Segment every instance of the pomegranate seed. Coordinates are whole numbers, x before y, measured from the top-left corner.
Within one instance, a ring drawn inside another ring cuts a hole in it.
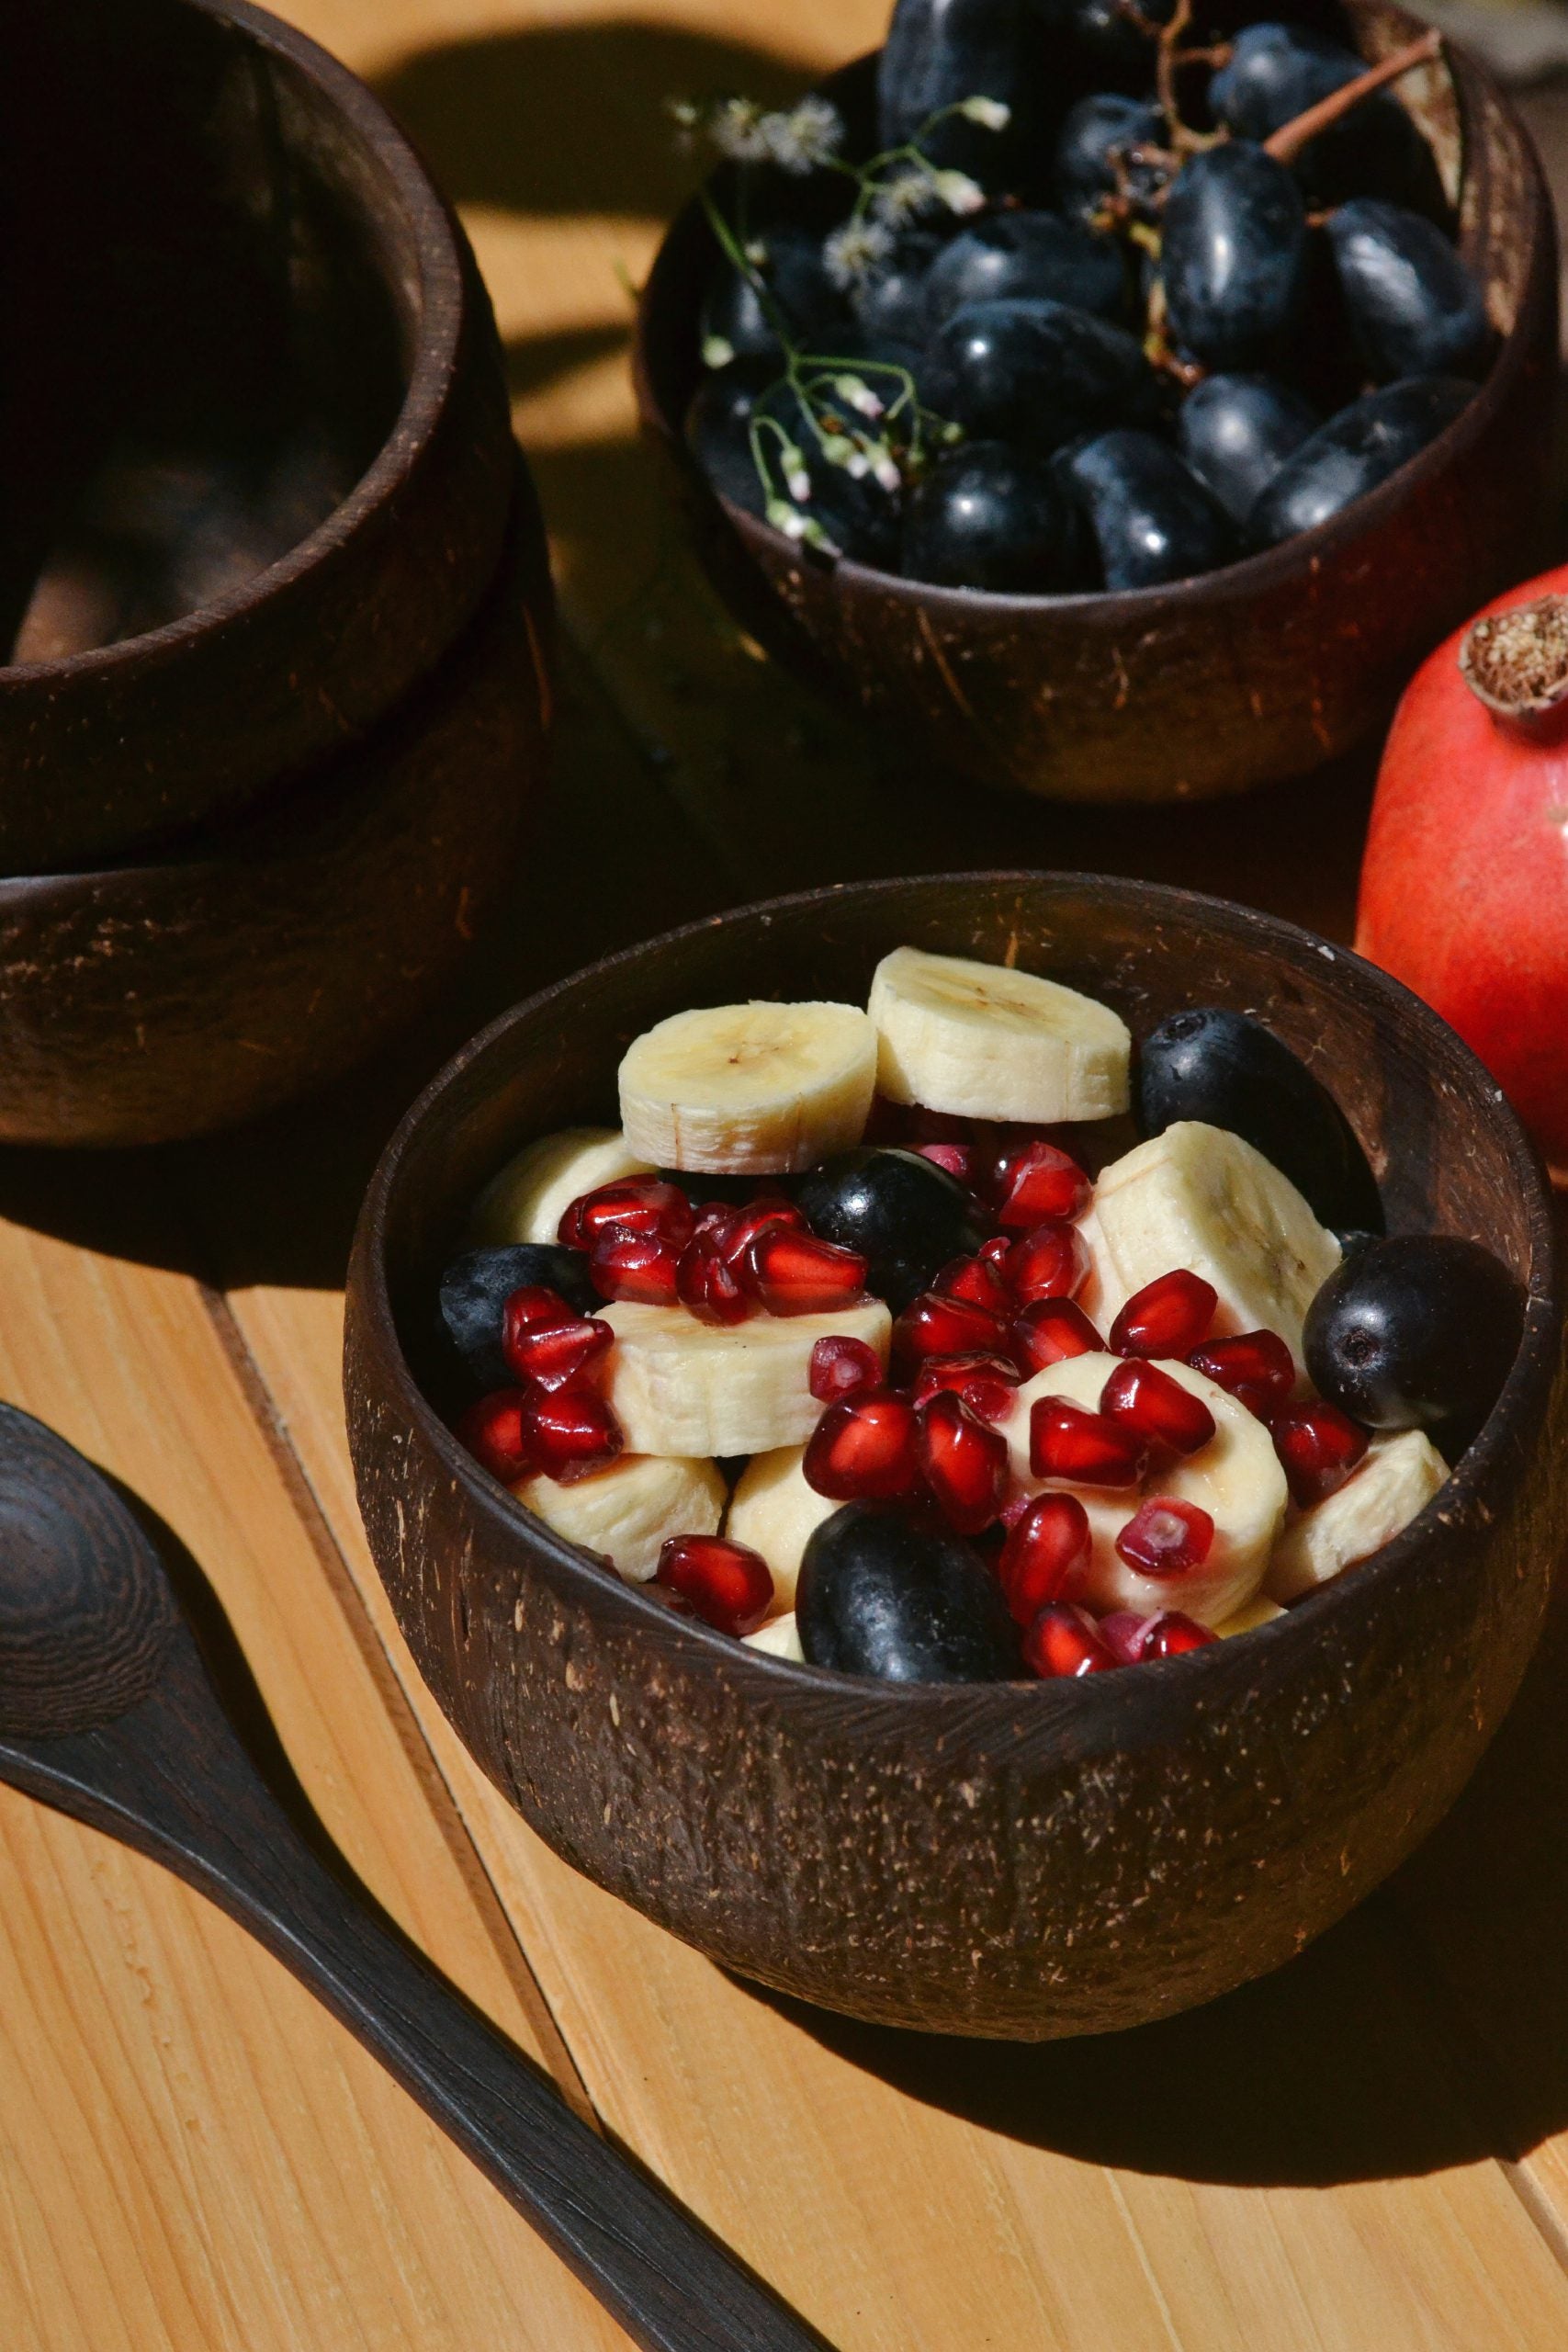
[[[1096,1623],[1087,1611],[1071,1603],[1054,1602],[1042,1609],[1024,1635],[1023,1653],[1026,1664],[1041,1679],[1073,1679],[1118,1668],[1119,1659],[1101,1636]]]
[[[533,1323],[515,1332],[509,1324],[503,1325],[503,1347],[508,1365],[521,1381],[542,1390],[556,1390],[585,1375],[608,1351],[615,1335],[609,1324],[596,1317],[575,1316],[564,1309],[558,1321]]]
[[[999,1422],[1010,1412],[1018,1382],[1016,1366],[1001,1359],[976,1352],[949,1357],[933,1357],[921,1362],[912,1390],[912,1401],[918,1408],[942,1392],[956,1394],[975,1416],[988,1422]]]
[[[905,1399],[882,1392],[845,1398],[827,1408],[807,1444],[803,1464],[805,1479],[814,1490],[837,1502],[865,1498],[888,1498],[914,1492],[919,1480],[917,1414]]]
[[[1155,1577],[1179,1576],[1201,1566],[1210,1555],[1215,1532],[1213,1516],[1197,1505],[1175,1498],[1155,1497],[1146,1499],[1115,1539],[1116,1552],[1128,1566]]]
[[[1232,1395],[1258,1418],[1269,1421],[1277,1407],[1289,1399],[1296,1384],[1296,1368],[1287,1344],[1274,1332],[1265,1329],[1229,1338],[1210,1340],[1190,1353],[1188,1362]]]
[[[519,1331],[536,1323],[558,1321],[570,1317],[575,1311],[555,1289],[541,1285],[525,1285],[510,1294],[503,1305],[503,1334],[509,1329]]]
[[[1031,1465],[1035,1477],[1055,1477],[1076,1484],[1120,1487],[1136,1485],[1145,1466],[1145,1448],[1124,1424],[1059,1397],[1041,1397],[1032,1404],[1030,1421]]]
[[[1009,1464],[1006,1440],[971,1413],[958,1396],[949,1391],[931,1397],[918,1411],[919,1455],[927,1486],[947,1521],[958,1532],[974,1535],[997,1521]]]
[[[1199,1397],[1154,1363],[1134,1358],[1122,1364],[1108,1379],[1100,1396],[1100,1412],[1125,1423],[1147,1442],[1160,1444],[1183,1456],[1197,1451],[1214,1438],[1216,1425],[1212,1411]]]
[[[595,1286],[605,1299],[674,1306],[678,1299],[678,1271],[682,1250],[678,1245],[656,1233],[621,1234],[606,1229],[593,1240],[589,1259],[589,1273]]]
[[[995,1262],[978,1255],[953,1260],[934,1278],[931,1288],[942,1296],[960,1299],[982,1307],[994,1316],[1006,1317],[1012,1303],[1007,1283]]]
[[[1007,1330],[999,1317],[970,1301],[930,1291],[918,1296],[897,1319],[893,1330],[893,1352],[896,1364],[908,1372],[929,1357],[975,1353],[1006,1356],[1009,1351]]]
[[[729,1265],[739,1273],[743,1273],[750,1244],[766,1227],[782,1226],[804,1232],[807,1222],[797,1206],[780,1196],[763,1196],[741,1208],[723,1208],[718,1217],[710,1219],[706,1229],[712,1231]]]
[[[1009,1528],[998,1563],[998,1574],[1013,1617],[1024,1628],[1031,1626],[1043,1606],[1065,1597],[1091,1557],[1091,1537],[1089,1518],[1081,1500],[1072,1495],[1045,1493],[1025,1500]]]
[[[1023,1366],[1038,1371],[1067,1357],[1103,1351],[1105,1342],[1078,1306],[1068,1299],[1048,1298],[1032,1302],[1015,1318],[1011,1327],[1014,1351]]]
[[[1159,1657],[1184,1655],[1213,1644],[1219,1638],[1215,1633],[1180,1611],[1168,1611],[1151,1617],[1142,1630],[1142,1640],[1138,1654],[1140,1661]]]
[[[740,1637],[763,1623],[773,1600],[773,1577],[763,1558],[752,1548],[715,1535],[689,1534],[668,1538],[661,1549],[654,1579],[678,1595],[698,1617],[723,1632]]]
[[[600,1235],[609,1230],[624,1235],[657,1235],[680,1250],[691,1237],[696,1216],[689,1197],[678,1187],[654,1175],[628,1177],[595,1189],[575,1199],[562,1215],[558,1229],[558,1240],[569,1247],[590,1250]]]
[[[834,1335],[822,1338],[815,1343],[809,1362],[808,1386],[812,1397],[827,1405],[879,1385],[883,1376],[882,1366],[874,1351],[865,1342],[851,1336]]]
[[[1188,1270],[1175,1270],[1146,1284],[1128,1301],[1111,1325],[1111,1351],[1127,1356],[1185,1358],[1206,1339],[1218,1301],[1213,1286]]]
[[[1276,1452],[1285,1470],[1291,1494],[1297,1504],[1307,1509],[1344,1485],[1368,1451],[1368,1433],[1335,1406],[1324,1399],[1283,1406],[1272,1418],[1271,1425]]]
[[[1083,1170],[1070,1156],[1050,1143],[1038,1139],[1002,1153],[993,1164],[983,1185],[1001,1226],[1016,1230],[1031,1228],[1045,1219],[1070,1219],[1081,1214],[1091,1198],[1091,1186]]]
[[[863,1293],[869,1263],[863,1255],[819,1239],[806,1231],[774,1220],[765,1223],[747,1245],[745,1281],[771,1314],[782,1316],[824,1312],[850,1304]]]
[[[917,1145],[915,1148],[919,1154],[942,1168],[967,1188],[972,1186],[976,1155],[972,1145],[935,1142]]]
[[[735,1325],[745,1320],[754,1312],[756,1304],[728,1261],[716,1227],[700,1227],[680,1256],[677,1270],[677,1296],[697,1318],[714,1325]]]
[[[1091,1265],[1088,1249],[1077,1228],[1060,1220],[1047,1220],[1035,1227],[1011,1247],[1006,1263],[1006,1279],[1016,1299],[1026,1304],[1041,1298],[1073,1298],[1087,1278]]]
[[[533,1474],[539,1466],[539,1454],[524,1415],[528,1399],[518,1390],[497,1390],[487,1395],[467,1408],[455,1424],[454,1434],[490,1474],[502,1484],[512,1484]]]
[[[604,1467],[622,1452],[625,1438],[606,1400],[586,1386],[570,1386],[552,1392],[536,1393],[529,1399],[524,1416],[525,1433],[533,1440],[540,1468],[560,1483],[570,1483]]]
[[[1112,1612],[1098,1620],[1098,1631],[1121,1665],[1132,1665],[1140,1661],[1145,1631],[1154,1620],[1138,1612],[1122,1611]]]

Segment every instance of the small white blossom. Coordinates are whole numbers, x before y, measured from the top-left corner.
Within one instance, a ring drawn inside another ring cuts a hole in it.
[[[710,334],[704,338],[702,345],[702,357],[705,365],[712,370],[727,367],[736,356],[734,347],[727,338],[717,334]]]
[[[771,159],[787,172],[802,175],[832,160],[843,140],[844,127],[837,109],[822,96],[807,96],[793,110],[771,113],[763,118],[760,126]]]
[[[840,550],[816,517],[805,514],[785,501],[773,499],[767,503],[765,518],[772,526],[793,542],[809,544],[828,553],[838,555]]]
[[[852,374],[843,374],[834,379],[833,388],[839,398],[857,413],[872,419],[879,418],[884,413],[885,404],[862,379]]]
[[[840,467],[853,479],[862,479],[869,469],[868,461],[855,440],[842,433],[825,432],[821,442],[822,453],[827,461]]]
[[[971,214],[982,209],[986,202],[985,192],[976,182],[965,174],[952,170],[938,170],[931,175],[932,190],[938,200],[957,215]]]
[[[767,161],[771,153],[764,112],[757,101],[737,96],[716,102],[707,119],[707,133],[716,150],[728,160],[739,163]]]
[[[871,469],[878,484],[886,492],[891,493],[898,492],[902,485],[902,477],[891,451],[886,443],[878,443],[871,446],[870,453]]]
[[[801,503],[810,501],[811,484],[801,450],[792,442],[785,441],[780,445],[779,457],[786,487],[792,499]]]
[[[1011,119],[1011,108],[1004,103],[981,96],[973,96],[961,103],[958,111],[962,116],[987,130],[999,133],[1007,128]]]
[[[760,270],[765,266],[769,259],[768,247],[762,239],[752,237],[742,248],[744,258],[751,267]]]
[[[935,185],[936,175],[929,166],[916,166],[895,173],[880,184],[871,202],[877,219],[895,228],[927,212],[939,199]]]
[[[823,263],[831,282],[841,291],[849,291],[894,252],[893,232],[878,220],[851,219],[829,234],[823,245]]]

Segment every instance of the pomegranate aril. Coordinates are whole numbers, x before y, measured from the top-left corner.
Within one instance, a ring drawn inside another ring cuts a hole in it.
[[[1189,1270],[1178,1269],[1156,1278],[1133,1295],[1116,1317],[1111,1330],[1111,1351],[1127,1356],[1185,1358],[1206,1340],[1218,1301],[1213,1286]]]
[[[568,1483],[604,1467],[623,1451],[624,1439],[619,1424],[606,1401],[592,1388],[578,1385],[531,1396],[524,1412],[524,1429],[536,1452],[537,1466],[560,1483]]]
[[[1143,1630],[1138,1656],[1140,1661],[1167,1657],[1184,1655],[1213,1644],[1219,1637],[1213,1630],[1201,1624],[1181,1611],[1171,1611],[1161,1612],[1148,1620]]]
[[[1292,1498],[1302,1508],[1310,1508],[1343,1486],[1360,1463],[1368,1449],[1368,1432],[1325,1399],[1284,1406],[1273,1414],[1270,1424],[1277,1453],[1282,1464]]]
[[[976,1155],[971,1145],[934,1142],[914,1146],[919,1155],[926,1158],[953,1176],[967,1188],[972,1188]]]
[[[975,1353],[1006,1356],[1009,1352],[1007,1328],[998,1316],[969,1301],[930,1291],[918,1295],[897,1319],[893,1329],[893,1361],[903,1372],[911,1373],[929,1357]]]
[[[1006,1261],[1006,1280],[1015,1298],[1025,1304],[1046,1298],[1072,1298],[1081,1287],[1090,1270],[1089,1251],[1076,1227],[1060,1220],[1049,1220],[1038,1225],[1012,1246]]]
[[[682,1250],[674,1242],[656,1234],[622,1234],[606,1229],[594,1240],[589,1255],[589,1274],[595,1287],[605,1299],[672,1306],[678,1302],[678,1271]]]
[[[1285,1340],[1270,1330],[1261,1330],[1208,1341],[1190,1353],[1188,1363],[1235,1396],[1259,1419],[1269,1420],[1277,1408],[1290,1398],[1296,1385],[1296,1367]]]
[[[926,1485],[948,1523],[961,1533],[976,1534],[998,1520],[1007,1475],[1008,1449],[1004,1438],[976,1418],[954,1393],[945,1392],[924,1403],[918,1414],[919,1458]]]
[[[781,1226],[805,1231],[807,1222],[796,1205],[780,1196],[765,1196],[740,1208],[728,1208],[708,1227],[729,1266],[743,1278],[750,1247],[765,1227]]]
[[[1100,1412],[1124,1423],[1150,1444],[1159,1444],[1182,1456],[1196,1452],[1214,1438],[1216,1423],[1208,1405],[1156,1364],[1135,1358],[1122,1364],[1107,1380],[1100,1397]]]
[[[758,1230],[746,1248],[744,1281],[772,1315],[785,1316],[829,1311],[855,1301],[864,1290],[868,1266],[865,1257],[820,1239],[803,1229],[771,1220]]]
[[[561,1216],[557,1238],[569,1248],[590,1249],[604,1233],[656,1235],[681,1249],[690,1238],[695,1224],[695,1213],[689,1196],[676,1185],[652,1175],[621,1179],[577,1197]]]
[[[914,1492],[919,1483],[920,1466],[916,1412],[906,1399],[884,1392],[848,1398],[827,1408],[807,1446],[802,1468],[808,1486],[829,1499],[891,1498]]]
[[[1010,1524],[998,1562],[997,1573],[1014,1620],[1025,1628],[1032,1624],[1042,1608],[1067,1595],[1090,1561],[1091,1534],[1088,1513],[1076,1496],[1048,1493],[1029,1498]]]
[[[979,1306],[998,1317],[1007,1316],[1011,1306],[1011,1296],[1007,1283],[994,1262],[979,1255],[953,1260],[934,1277],[931,1288],[942,1296],[960,1299]]]
[[[680,1256],[677,1270],[677,1294],[680,1303],[700,1320],[717,1325],[736,1325],[756,1311],[756,1303],[728,1261],[716,1230],[700,1227]]]
[[[1085,1610],[1071,1603],[1054,1602],[1042,1609],[1024,1635],[1023,1653],[1026,1664],[1040,1679],[1077,1679],[1088,1674],[1115,1669],[1121,1662],[1101,1635],[1093,1617]]]
[[[980,1419],[998,1423],[1010,1413],[1018,1383],[1017,1370],[1010,1362],[992,1356],[973,1352],[951,1357],[933,1357],[921,1362],[912,1389],[912,1402],[919,1408],[942,1392],[955,1394]]]
[[[863,1341],[850,1336],[833,1335],[818,1340],[813,1347],[808,1367],[808,1385],[811,1396],[820,1403],[830,1404],[877,1386],[883,1379],[883,1369],[876,1353]]]
[[[662,1545],[655,1580],[677,1595],[696,1616],[721,1631],[738,1636],[750,1633],[764,1622],[773,1600],[773,1578],[763,1558],[750,1547],[714,1535],[694,1534],[671,1537]]]
[[[539,1466],[539,1453],[525,1416],[528,1399],[521,1391],[499,1390],[484,1396],[467,1408],[454,1426],[455,1436],[493,1477],[504,1484],[511,1484],[532,1475]]]
[[[1098,1630],[1101,1638],[1112,1651],[1119,1664],[1131,1665],[1140,1661],[1145,1633],[1154,1619],[1135,1611],[1122,1611],[1112,1612],[1098,1620]]]
[[[573,1316],[567,1310],[558,1321],[532,1323],[514,1332],[509,1324],[503,1329],[503,1346],[509,1366],[521,1381],[543,1390],[554,1390],[584,1378],[607,1352],[615,1338],[611,1325],[596,1317]]]
[[[1079,1306],[1071,1300],[1051,1298],[1032,1302],[1013,1320],[1011,1328],[1013,1352],[1025,1370],[1039,1371],[1074,1355],[1104,1351],[1104,1340]]]
[[[1072,1219],[1088,1206],[1092,1190],[1089,1178],[1070,1156],[1050,1143],[1038,1139],[1003,1152],[994,1162],[981,1186],[1002,1227],[1023,1231],[1047,1219]]]
[[[1147,1498],[1114,1540],[1116,1551],[1128,1566],[1153,1577],[1174,1577],[1192,1572],[1206,1563],[1213,1547],[1215,1530],[1213,1516],[1197,1505],[1179,1498],[1159,1496]]]
[[[1119,1488],[1137,1484],[1145,1467],[1145,1447],[1124,1424],[1057,1397],[1041,1397],[1032,1405],[1030,1419],[1031,1467],[1035,1477],[1055,1477],[1069,1483]]]

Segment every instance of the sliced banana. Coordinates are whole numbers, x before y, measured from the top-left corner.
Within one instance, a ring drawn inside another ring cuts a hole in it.
[[[1180,1362],[1165,1361],[1160,1368],[1207,1404],[1215,1419],[1216,1436],[1200,1452],[1160,1468],[1145,1481],[1143,1494],[1160,1494],[1193,1503],[1211,1514],[1215,1531],[1211,1555],[1202,1567],[1176,1578],[1153,1578],[1127,1566],[1115,1551],[1115,1538],[1138,1509],[1141,1495],[1126,1490],[1073,1487],[1089,1517],[1092,1557],[1084,1590],[1075,1596],[1097,1611],[1129,1610],[1144,1614],[1177,1608],[1203,1624],[1217,1625],[1252,1600],[1262,1581],[1287,1504],[1286,1482],[1267,1428],[1216,1384]],[[1038,1398],[1056,1396],[1093,1411],[1106,1382],[1122,1360],[1108,1353],[1087,1353],[1052,1364],[1019,1389],[1008,1419],[1000,1426],[1007,1440],[1012,1476],[1025,1491],[1062,1490],[1066,1482],[1036,1478],[1030,1464],[1030,1412]]]
[[[734,1457],[806,1442],[823,1409],[808,1390],[809,1358],[818,1339],[841,1334],[863,1340],[886,1363],[892,1320],[884,1302],[870,1299],[858,1306],[821,1314],[778,1317],[762,1315],[733,1327],[705,1324],[683,1308],[619,1301],[601,1310],[616,1337],[605,1361],[605,1394],[621,1425],[628,1450],[640,1453]]]
[[[743,1642],[751,1647],[795,1663],[806,1663],[794,1609],[787,1613],[775,1617],[751,1634],[742,1637]]]
[[[756,1455],[749,1463],[734,1490],[725,1530],[727,1536],[759,1552],[773,1572],[776,1598],[792,1608],[805,1544],[815,1529],[840,1506],[810,1487],[804,1475],[805,1446],[787,1446]]]
[[[1127,1110],[1131,1038],[1125,1023],[1107,1006],[1036,974],[903,946],[885,957],[874,975],[867,1008],[878,1032],[878,1088],[889,1100],[982,1119],[1037,1124],[1100,1119]]]
[[[876,1080],[876,1036],[869,1018],[857,1008],[833,1002],[753,1002],[673,1014],[634,1041],[620,1065],[618,1082],[624,1129],[630,1145],[663,1167],[714,1172],[762,1173],[802,1170],[858,1142],[866,1125]]]
[[[1442,1487],[1448,1477],[1448,1465],[1423,1431],[1411,1430],[1374,1439],[1356,1473],[1344,1486],[1293,1521],[1278,1540],[1265,1581],[1265,1590],[1273,1600],[1284,1603],[1371,1555],[1404,1529]]]
[[[1300,1362],[1303,1319],[1316,1292],[1340,1260],[1340,1248],[1289,1180],[1241,1136],[1200,1122],[1177,1122],[1101,1171],[1093,1203],[1100,1244],[1117,1282],[1128,1296],[1168,1271],[1189,1269],[1212,1283],[1219,1295],[1215,1329],[1224,1334],[1266,1328],[1278,1333]]]
[[[1091,1206],[1077,1222],[1077,1229],[1088,1250],[1090,1269],[1077,1295],[1077,1304],[1102,1335],[1108,1335],[1111,1325],[1131,1294],[1121,1281],[1108,1250],[1095,1208]]]
[[[1222,1638],[1229,1638],[1252,1630],[1284,1614],[1283,1607],[1260,1595],[1215,1625],[1213,1630]]]
[[[604,1128],[576,1127],[548,1135],[525,1147],[487,1186],[476,1204],[470,1225],[475,1246],[556,1242],[561,1215],[583,1193],[631,1174],[649,1172],[654,1164],[633,1150],[621,1132]]]
[[[517,1483],[511,1490],[521,1502],[568,1540],[604,1555],[626,1582],[644,1582],[653,1577],[664,1542],[677,1534],[717,1532],[727,1499],[725,1481],[712,1460],[623,1454],[608,1467],[592,1476],[565,1485],[541,1476]]]

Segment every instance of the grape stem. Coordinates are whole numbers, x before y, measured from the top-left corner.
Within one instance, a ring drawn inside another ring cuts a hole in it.
[[[1281,164],[1292,164],[1309,142],[1375,92],[1416,68],[1441,56],[1442,36],[1434,29],[1399,50],[1279,128],[1261,142],[1264,151]]]

